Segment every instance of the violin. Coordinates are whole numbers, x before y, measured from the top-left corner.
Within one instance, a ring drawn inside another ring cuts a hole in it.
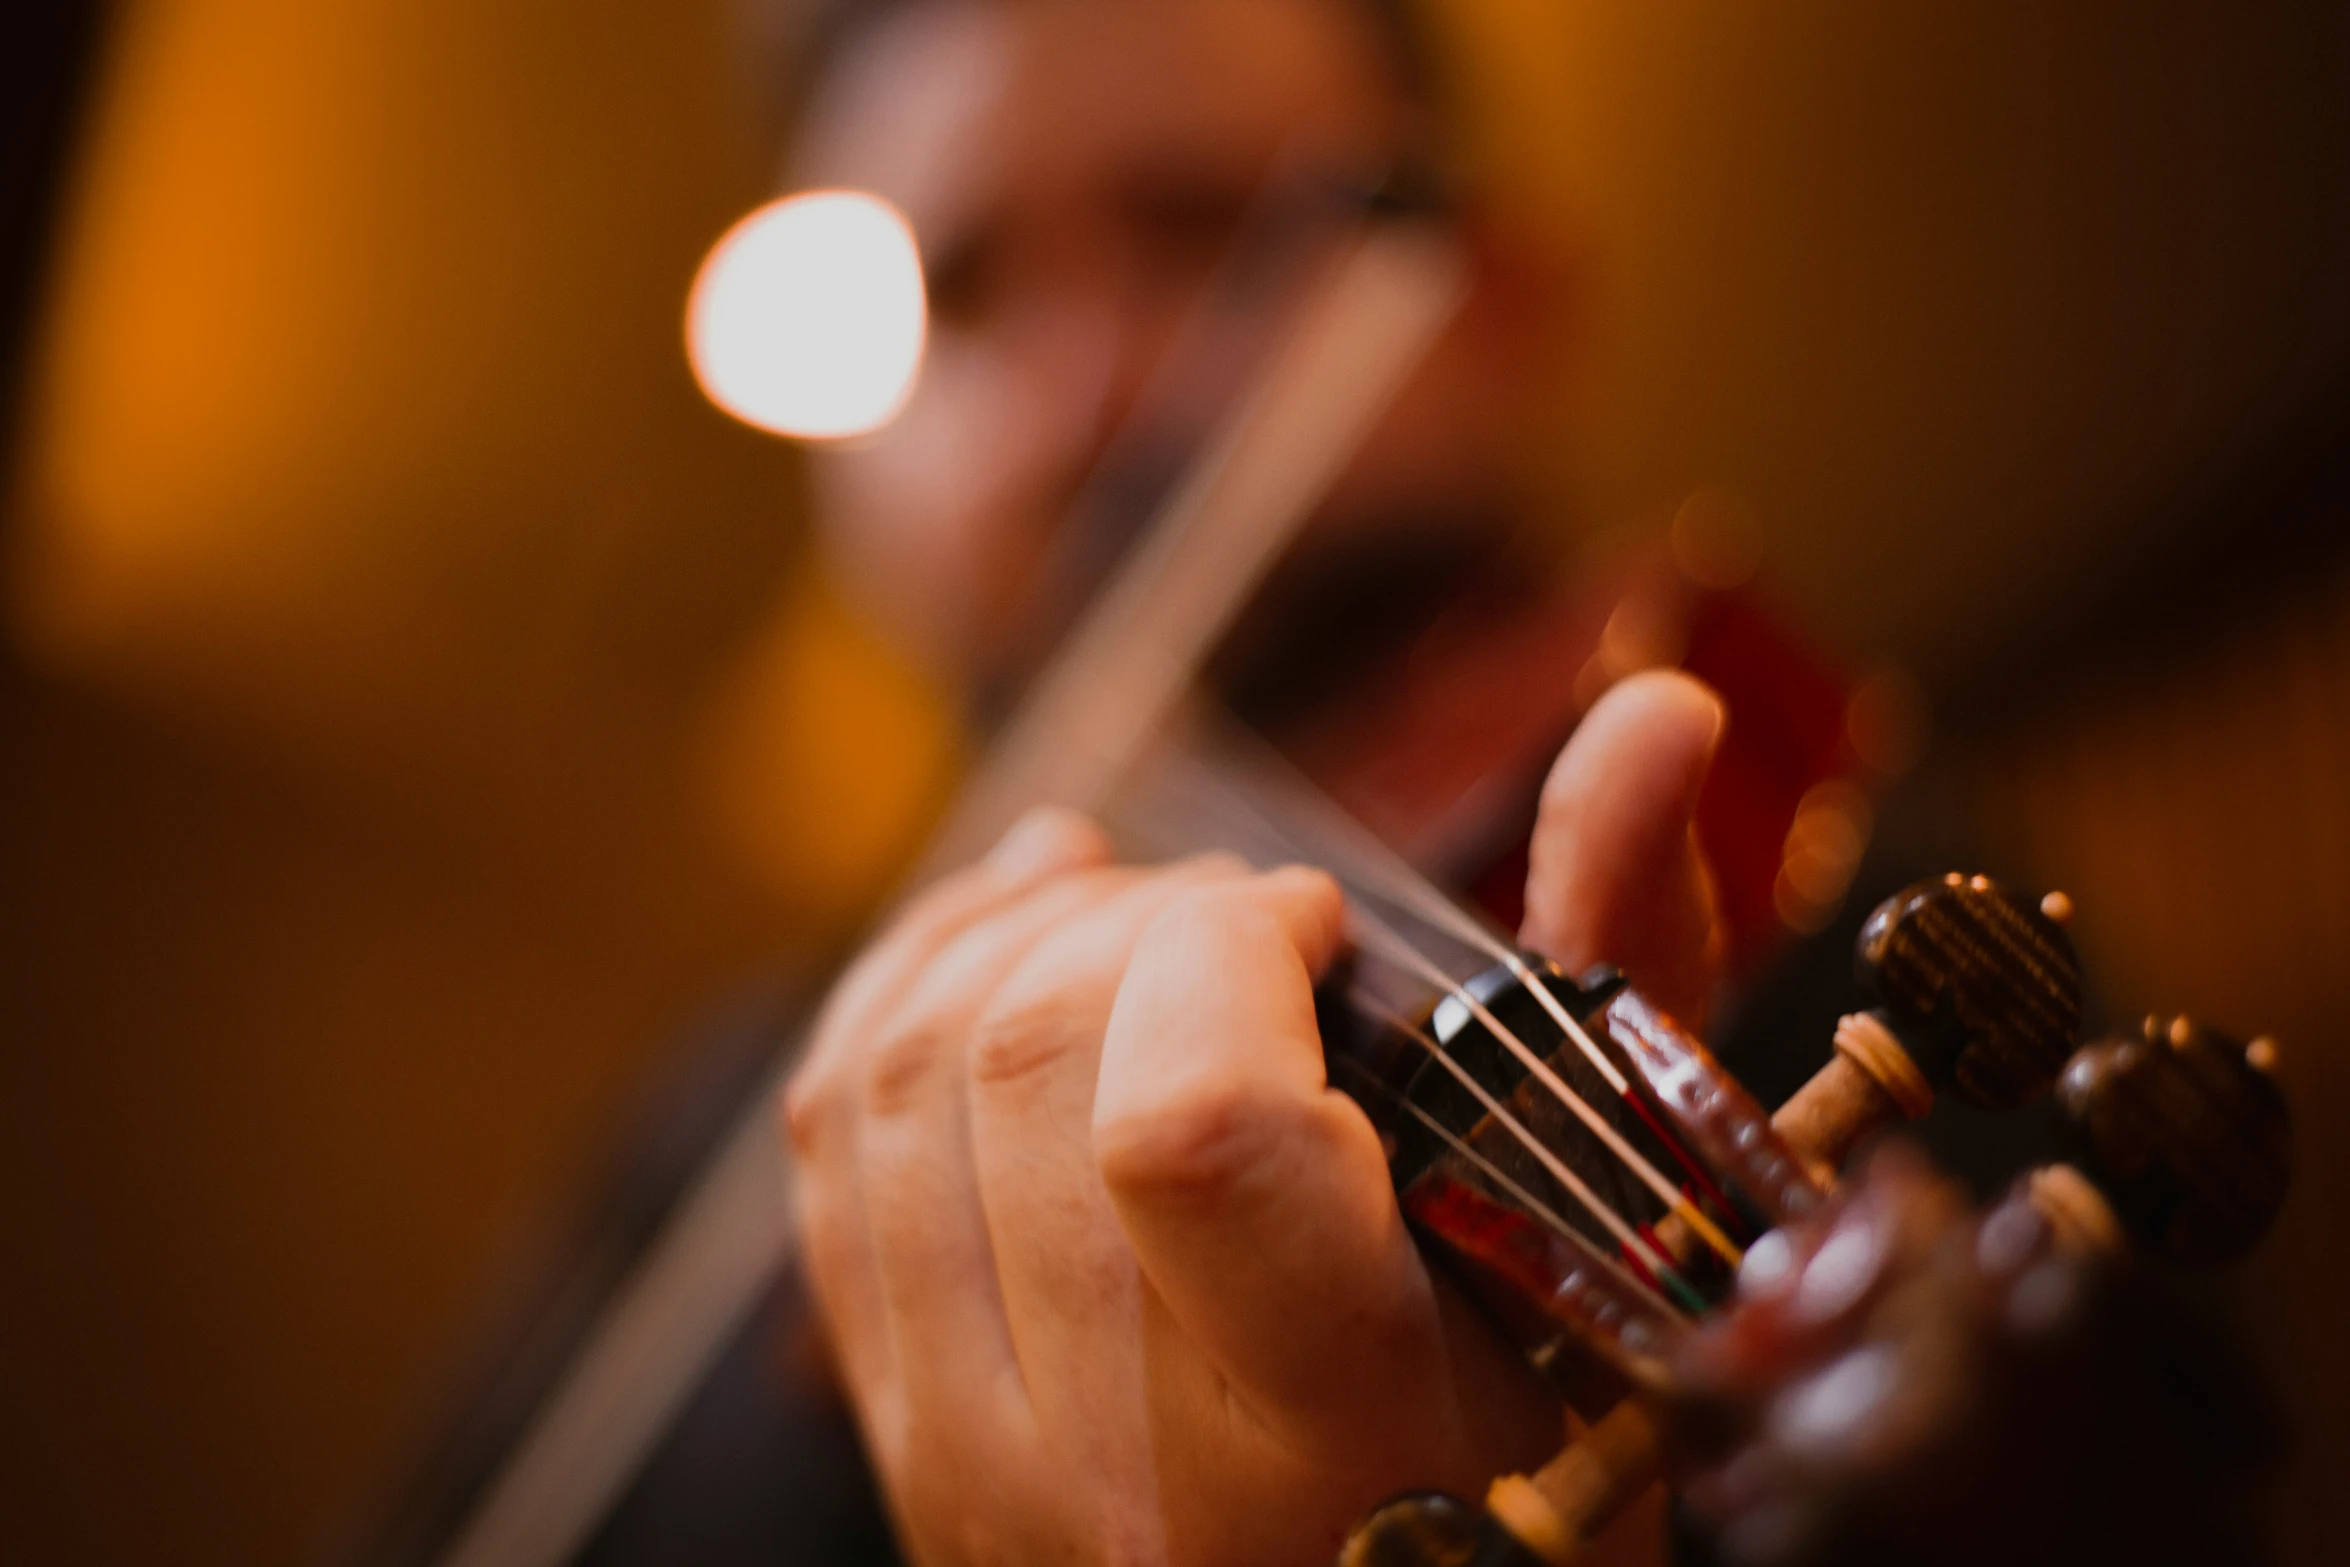
[[[1479,1508],[1444,1496],[1405,1497],[1366,1520],[1340,1556],[1344,1567],[1564,1567],[1682,1454],[1689,1409],[1737,1402],[1687,1364],[1724,1324],[1744,1325],[1757,1258],[1783,1256],[1841,1211],[1837,1172],[1855,1147],[1949,1093],[1990,1111],[2017,1110],[2061,1084],[2079,1159],[2037,1173],[2018,1197],[2042,1252],[2076,1258],[2117,1255],[2127,1235],[2157,1255],[2216,1262],[2245,1251],[2274,1220],[2290,1176],[2289,1129],[2269,1041],[2245,1045],[2183,1021],[2150,1026],[2147,1039],[2081,1045],[2081,977],[2062,894],[2033,901],[1977,875],[1912,886],[1875,911],[1860,936],[1856,975],[1873,1003],[1841,1020],[1829,1064],[1775,1113],[1767,1113],[1685,1027],[1608,970],[1569,976],[1489,930],[1265,753],[1203,721],[1192,677],[1392,385],[1458,305],[1460,266],[1440,232],[1409,212],[1383,216],[1342,252],[1241,410],[1065,641],[932,846],[931,871],[968,859],[1030,803],[1068,804],[1100,817],[1138,860],[1219,848],[1264,865],[1301,861],[1331,871],[1348,893],[1352,953],[1321,998],[1331,1082],[1354,1096],[1385,1138],[1399,1205],[1425,1247],[1574,1411],[1582,1434],[1532,1475],[1498,1477]],[[2024,1225],[1943,1203],[1931,1232]]]
[[[2268,1074],[2275,1047],[2177,1023],[2079,1049],[2081,981],[2061,897],[2032,901],[1981,878],[1952,877],[1905,891],[1868,921],[1858,957],[1870,1004],[1842,1020],[1827,1067],[1774,1114],[1737,1083],[1688,1028],[1605,970],[1570,976],[1517,948],[1275,764],[1202,729],[1197,676],[1312,504],[1461,300],[1464,261],[1438,226],[1409,210],[1382,214],[1344,242],[1253,383],[1029,689],[914,880],[970,860],[1031,805],[1058,802],[1094,813],[1138,860],[1213,848],[1329,869],[1348,893],[1351,951],[1319,995],[1331,1083],[1353,1094],[1386,1140],[1398,1203],[1427,1252],[1557,1391],[1576,1438],[1531,1475],[1498,1477],[1480,1502],[1416,1494],[1379,1509],[1343,1545],[1344,1567],[1568,1563],[1662,1476],[1724,1520],[1722,1539],[1760,1567],[1866,1560],[1973,1535],[1921,1528],[1905,1477],[2048,1415],[2030,1396],[1985,1411],[1948,1389],[2075,1387],[2062,1411],[2134,1417],[2140,1392],[2188,1361],[2161,1333],[2100,1335],[2129,1316],[2129,1291],[2092,1288],[2127,1233],[2154,1254],[2224,1261],[2272,1221],[2291,1171],[2284,1104]],[[782,1167],[764,1092],[744,1111],[442,1559],[456,1563],[566,1560],[790,1250]],[[2038,1173],[2017,1198],[1979,1215],[1917,1172],[1867,1176],[1840,1193],[1839,1167],[1873,1132],[1923,1112],[1940,1093],[2011,1109],[2054,1089],[2078,1136],[2079,1161]],[[1809,1313],[1803,1290],[1824,1260],[1849,1257],[1856,1224],[1876,1262],[1835,1313]],[[2077,1541],[2114,1510],[2106,1492],[2058,1496],[2048,1541]],[[2027,1282],[2049,1295],[2047,1266],[2085,1282],[2038,1327],[2010,1309]],[[1817,1435],[1902,1410],[1904,1440],[1870,1439],[1860,1460]],[[1886,1371],[1880,1386],[1854,1383],[1854,1355]],[[1911,1373],[1921,1342],[1940,1378]],[[2177,1510],[2136,1507],[2151,1528]],[[1962,1487],[1960,1508],[2000,1492]],[[2176,1505],[2212,1491],[2179,1484]]]
[[[2148,1450],[2223,1449],[2168,1496],[2210,1497],[2262,1447],[2249,1380],[2213,1371],[2193,1409],[2145,1417],[2143,1391],[2212,1356],[2190,1332],[2122,1355],[2123,1326],[2151,1310],[2122,1256],[2130,1248],[2186,1266],[2241,1257],[2273,1224],[2291,1180],[2290,1126],[2271,1040],[2245,1042],[2185,1019],[2148,1019],[2138,1036],[2081,1044],[2082,980],[2063,894],[2031,900],[1979,875],[1911,885],[1879,906],[1859,931],[1854,970],[1868,1005],[1839,1020],[1828,1064],[1772,1114],[1685,1027],[1606,967],[1571,976],[1487,927],[1247,740],[1197,735],[1146,758],[1104,815],[1139,857],[1221,848],[1263,865],[1302,860],[1332,873],[1347,895],[1351,949],[1317,995],[1330,1083],[1351,1095],[1381,1133],[1399,1206],[1425,1251],[1555,1390],[1581,1434],[1534,1474],[1497,1477],[1479,1508],[1439,1494],[1401,1498],[1366,1521],[1343,1550],[1341,1567],[1565,1567],[1661,1477],[1744,1476],[1712,1488],[1731,1514],[1756,1465],[1719,1456],[1735,1428],[1770,1451],[1773,1406],[1858,1355],[1884,1373],[1877,1383],[1843,1383],[1846,1424],[1899,1407],[1916,1451],[2096,1415],[2121,1429],[2078,1449],[2137,1455],[2114,1473],[2149,1470]],[[1840,1193],[1839,1171],[1869,1139],[1952,1094],[1984,1111],[2013,1112],[2054,1094],[2072,1157],[2038,1170],[1986,1215],[1925,1175],[1886,1176]],[[1986,1479],[1970,1517],[1998,1516],[2001,1494],[2065,1524],[2037,1529],[2042,1541],[2121,1538],[2107,1513],[2160,1514],[2084,1488],[2004,1488]],[[1876,1260],[1828,1322],[1778,1326],[1785,1281],[1840,1267],[1856,1246]],[[1843,1513],[1881,1512],[1902,1486],[1845,1472],[1889,1463],[1882,1441],[1867,1464],[1792,1466]],[[2060,1339],[2080,1365],[2025,1381],[1995,1418],[1958,1394],[2027,1348],[2044,1360]],[[2052,1327],[2005,1297],[2034,1290],[2099,1300]],[[1747,1550],[1756,1564],[1847,1560],[1830,1548]],[[1884,1345],[1879,1299],[1898,1299],[1892,1342],[1931,1345],[1908,1359]],[[2223,1560],[2217,1548],[2167,1556],[2148,1546],[2129,1560]],[[2157,1543],[2206,1541],[2186,1528]]]
[[[1332,1007],[1326,1029],[1334,1073],[1389,1135],[1398,1201],[1425,1245],[1590,1423],[1534,1475],[1498,1477],[1480,1509],[1435,1494],[1397,1500],[1363,1523],[1340,1556],[1344,1566],[1569,1563],[1678,1457],[1745,1528],[1741,1558],[1763,1563],[1871,1559],[1824,1518],[1898,1514],[1889,1448],[1994,1450],[1969,1381],[2022,1361],[2100,1360],[2100,1373],[2017,1383],[2002,1412],[2018,1426],[2078,1423],[2092,1398],[2145,1413],[2116,1393],[2179,1375],[2179,1354],[2135,1360],[2116,1347],[2137,1300],[2078,1310],[2128,1238],[2166,1257],[2208,1264],[2241,1255],[2273,1222],[2290,1178],[2288,1113],[2271,1075],[2275,1049],[2177,1019],[2075,1050],[2081,983],[2059,896],[2034,904],[1979,876],[1910,887],[1873,913],[1859,938],[1858,973],[1878,1005],[1842,1020],[1830,1064],[1771,1116],[1686,1031],[1606,970],[1572,978],[1517,953],[1455,987],[1412,1022],[1384,1009]],[[2013,1109],[2056,1088],[2080,1161],[2041,1170],[1986,1216],[1906,1166],[1839,1199],[1835,1169],[1859,1142],[1952,1091],[1987,1109]],[[2215,1551],[2114,1556],[2118,1510],[2144,1520],[2145,1501],[1985,1481],[1961,1498],[1967,1518],[2030,1511],[2042,1540],[2073,1543],[2039,1559],[2219,1559]],[[2124,1432],[2138,1457],[2259,1422],[2215,1394],[2184,1420]],[[1909,1429],[1856,1448],[1843,1471],[1873,1470],[1873,1487],[1821,1460],[1822,1425],[1857,1431],[1875,1421]],[[2208,1496],[2229,1471],[2217,1462],[2171,1498]],[[1919,1558],[1918,1542],[1880,1528],[1871,1539]],[[1758,1504],[1764,1472],[1787,1494]]]

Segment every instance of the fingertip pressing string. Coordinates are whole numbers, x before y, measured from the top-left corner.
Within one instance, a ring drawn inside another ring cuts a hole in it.
[[[1318,839],[1324,853],[1303,855],[1340,874],[1346,888],[1349,939],[1462,1002],[1558,1102],[1576,1117],[1709,1248],[1735,1268],[1744,1254],[1726,1234],[1493,1013],[1401,933],[1366,905],[1366,895],[1504,966],[1532,995],[1616,1094],[1635,1109],[1681,1163],[1698,1173],[1688,1153],[1641,1107],[1628,1080],[1520,954],[1426,880],[1394,851],[1332,804],[1260,741],[1251,746],[1254,792],[1245,792],[1224,771],[1180,750],[1170,753],[1162,779],[1190,798],[1190,809],[1211,820],[1227,842],[1236,831],[1285,858],[1297,857],[1300,844]],[[1429,1050],[1660,1283],[1697,1299],[1662,1248],[1616,1213],[1427,1035],[1374,1001],[1367,1006]],[[1311,816],[1311,828],[1276,820],[1272,796]]]

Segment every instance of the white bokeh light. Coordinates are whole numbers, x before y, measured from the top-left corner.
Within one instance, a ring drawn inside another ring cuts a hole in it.
[[[689,357],[701,388],[721,409],[756,427],[793,437],[833,440],[867,433],[887,423],[905,403],[920,365],[926,329],[926,306],[918,252],[910,227],[893,206],[867,193],[835,190],[804,193],[772,202],[741,220],[715,245],[699,270],[689,301],[686,326]]]

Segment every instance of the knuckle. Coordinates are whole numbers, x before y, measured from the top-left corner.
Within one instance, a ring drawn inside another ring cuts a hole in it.
[[[913,1106],[939,1064],[946,1047],[945,1031],[935,1023],[925,1020],[894,1028],[873,1043],[865,1058],[863,1083],[866,1113],[879,1118],[902,1114]]]
[[[1001,997],[985,1010],[974,1029],[970,1049],[970,1074],[976,1084],[1006,1087],[1037,1073],[1062,1057],[1072,1043],[1074,1011],[1063,997],[1050,991]]]
[[[976,1083],[1008,1085],[1052,1064],[1090,1035],[1099,1036],[1116,976],[1114,946],[1094,927],[1081,923],[1062,927],[1044,939],[992,994],[974,1026],[970,1048],[970,1072]]]
[[[1193,1084],[1149,1103],[1114,1110],[1097,1118],[1094,1130],[1095,1161],[1102,1178],[1113,1190],[1181,1197],[1206,1197],[1229,1188],[1262,1159],[1268,1130],[1266,1119],[1246,1096],[1220,1083]]]
[[[811,1071],[803,1071],[792,1078],[781,1097],[779,1112],[780,1123],[788,1145],[803,1156],[811,1154],[837,1095],[829,1076]]]

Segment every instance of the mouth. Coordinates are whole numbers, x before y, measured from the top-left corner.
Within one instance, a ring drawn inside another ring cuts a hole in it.
[[[1499,614],[1529,594],[1544,578],[1502,508],[1404,508],[1309,531],[1276,568],[1207,666],[1206,684],[1236,718],[1276,742],[1335,706],[1360,698],[1394,674],[1415,643],[1440,617],[1486,606]]]

